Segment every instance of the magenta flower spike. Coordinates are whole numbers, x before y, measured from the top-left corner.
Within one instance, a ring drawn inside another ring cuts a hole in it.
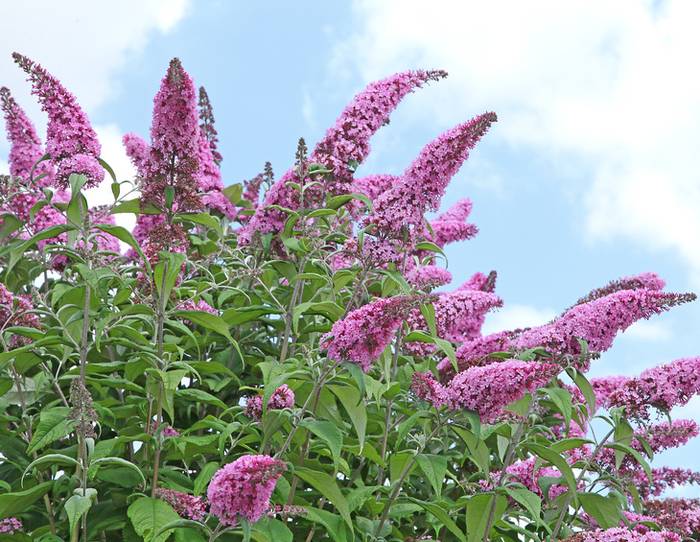
[[[28,74],[28,78],[32,85],[32,93],[37,96],[44,112],[48,114],[48,120],[46,150],[56,170],[55,184],[60,188],[67,189],[69,185],[68,179],[71,174],[84,174],[87,179],[86,187],[94,187],[104,179],[104,170],[98,161],[102,147],[87,117],[77,102],[76,98],[58,80],[39,64],[20,54],[13,53],[14,61]]]
[[[377,198],[373,214],[368,217],[367,223],[375,225],[379,231],[389,234],[397,234],[403,228],[416,228],[422,224],[424,213],[429,210],[436,210],[449,182],[469,156],[469,152],[497,119],[495,113],[488,112],[478,116],[468,122],[459,125],[447,131],[424,147],[419,155],[404,173],[401,182]]]
[[[369,141],[372,135],[382,126],[388,122],[389,116],[407,94],[431,80],[437,80],[446,76],[446,72],[438,70],[430,71],[419,70],[398,73],[392,76],[369,84],[365,89],[355,96],[323,138],[316,146],[310,157],[310,162],[319,163],[333,171],[333,181],[328,184],[327,190],[334,195],[350,192],[354,168],[366,158],[370,151]],[[296,209],[299,204],[297,192],[287,185],[291,181],[298,182],[295,170],[288,170],[271,188],[267,193],[264,202],[241,232],[241,241],[248,242],[256,232],[262,234],[278,231],[283,227],[286,217],[284,213],[268,207],[274,205]]]
[[[270,498],[278,479],[285,470],[284,462],[265,455],[245,455],[219,469],[214,475],[209,485],[207,493],[211,513],[218,518],[223,525],[230,526],[235,526],[242,516],[250,522],[258,521],[270,509]]]

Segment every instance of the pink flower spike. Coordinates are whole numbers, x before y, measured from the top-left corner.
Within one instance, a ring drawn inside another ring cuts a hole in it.
[[[394,110],[402,98],[415,89],[432,80],[436,80],[446,76],[446,71],[420,71],[403,72],[370,84],[353,99],[316,147],[309,158],[310,162],[319,162],[333,171],[333,180],[328,187],[329,193],[338,194],[349,192],[351,186],[353,166],[364,161],[370,150],[369,139],[378,129],[388,121],[389,114]],[[296,209],[299,204],[297,192],[288,186],[288,182],[300,182],[294,170],[289,170],[272,185],[263,202],[240,233],[239,242],[249,243],[255,233],[262,234],[279,231],[283,228],[287,215],[283,212],[269,207],[275,205]]]
[[[484,422],[489,423],[497,419],[504,407],[543,386],[557,374],[562,369],[557,365],[515,360],[500,361],[481,367],[473,367],[457,374],[446,386],[447,406],[453,410],[466,409],[476,411]]]
[[[324,337],[322,346],[328,349],[328,358],[338,361],[348,361],[359,364],[363,371],[367,372],[373,363],[390,343],[399,327],[408,314],[411,307],[415,302],[414,298],[403,296],[396,296],[389,298],[379,298],[359,308],[352,311],[334,324],[330,333]]]
[[[151,203],[161,209],[165,209],[165,190],[168,186],[174,189],[174,208],[181,212],[195,211],[201,208],[202,204],[198,192],[197,178],[199,171],[200,134],[194,85],[191,78],[183,68],[179,59],[175,58],[170,63],[159,90],[154,99],[150,152],[144,177],[141,184],[142,195],[141,199],[142,203]]]
[[[466,222],[472,208],[472,202],[468,199],[461,199],[447,211],[430,222],[432,234],[427,236],[437,245],[443,247],[450,243],[471,239],[478,233],[478,226]]]
[[[209,485],[207,493],[211,513],[225,526],[235,526],[242,516],[250,522],[256,522],[270,509],[270,497],[279,478],[285,470],[285,464],[281,461],[265,455],[245,455],[219,469],[214,475]]]
[[[395,234],[405,227],[418,227],[422,224],[424,213],[437,208],[449,182],[469,156],[469,152],[497,119],[496,114],[489,112],[476,117],[470,121],[459,125],[444,133],[424,147],[420,154],[403,174],[401,182],[377,198],[373,214],[368,217],[367,223],[375,225],[380,231]]]
[[[86,187],[94,187],[104,179],[104,170],[97,160],[100,155],[101,147],[96,134],[89,122],[88,118],[78,104],[75,96],[65,89],[61,83],[41,66],[28,58],[17,53],[13,53],[14,60],[28,75],[32,85],[32,93],[38,97],[43,109],[48,115],[47,140],[47,151],[51,158],[51,162],[56,168],[56,186],[65,189],[69,186],[69,177],[72,173],[85,175],[87,179]]]
[[[29,181],[32,169],[38,161],[44,154],[41,143],[33,124],[12,96],[8,88],[2,87],[0,91],[0,107],[3,112],[6,124],[7,137],[11,144],[9,156],[9,169],[12,176],[22,178],[25,182]],[[46,176],[39,181],[40,188],[52,184],[54,175],[53,169],[48,161],[44,161],[37,165],[34,174],[35,178],[45,172]]]
[[[148,143],[141,137],[133,133],[128,133],[121,138],[127,155],[136,169],[139,176],[143,178],[146,174],[150,150]]]

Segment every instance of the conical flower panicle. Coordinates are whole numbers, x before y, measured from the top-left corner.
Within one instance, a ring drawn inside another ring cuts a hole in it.
[[[629,416],[645,419],[649,419],[651,407],[667,413],[674,407],[685,405],[691,398],[700,393],[700,357],[677,359],[667,364],[645,370],[638,377],[629,379],[609,394],[607,403],[611,406],[625,407]]]
[[[419,70],[403,72],[372,83],[355,96],[323,138],[316,146],[310,157],[311,162],[317,162],[333,170],[333,180],[329,189],[333,194],[346,193],[352,182],[354,168],[366,158],[370,151],[369,140],[376,131],[388,122],[389,116],[405,96],[428,81],[434,81],[446,77],[446,72],[440,70],[428,71]]]
[[[487,423],[493,422],[503,415],[504,407],[545,385],[562,369],[557,365],[515,360],[500,361],[483,366],[475,366],[458,373],[445,385],[441,384],[429,373],[414,373],[412,389],[417,396],[438,408],[444,406],[451,410],[467,409],[477,412],[482,420]]]
[[[419,155],[404,173],[401,182],[377,198],[374,211],[367,219],[367,223],[375,225],[379,231],[395,235],[405,228],[416,228],[421,226],[425,212],[437,208],[449,182],[469,156],[469,152],[497,119],[495,113],[489,112],[476,117],[470,121],[459,125],[447,131],[424,147]]]
[[[44,154],[41,142],[31,121],[23,110],[17,103],[7,87],[1,87],[0,92],[0,105],[2,109],[6,124],[7,137],[11,144],[9,155],[9,167],[11,176],[23,179],[26,183],[30,178],[33,168]],[[43,173],[47,174],[39,182],[38,186],[49,186],[53,180],[53,169],[48,161],[44,161],[35,166],[34,176],[37,177]]]
[[[235,526],[242,516],[250,522],[256,522],[270,509],[270,498],[279,478],[285,470],[284,462],[265,455],[245,455],[219,469],[214,475],[209,485],[207,493],[211,514],[217,517],[223,526]]]
[[[192,80],[180,63],[179,59],[175,58],[170,63],[168,70],[154,99],[153,118],[151,128],[151,138],[150,153],[144,177],[141,184],[142,203],[150,203],[162,209],[166,208],[165,193],[167,186],[174,189],[174,209],[180,212],[194,211],[202,207],[196,180],[199,169],[198,159],[200,139],[196,101],[196,94]]]
[[[630,530],[625,527],[616,527],[604,530],[600,529],[578,533],[563,540],[563,542],[681,542],[681,538],[675,533],[668,531],[650,531],[646,533]]]
[[[337,119],[335,125],[329,129],[324,137],[316,146],[308,160],[313,163],[319,163],[332,170],[332,180],[326,184],[325,189],[332,194],[346,193],[350,190],[354,168],[366,158],[370,150],[369,139],[381,126],[387,123],[390,114],[407,94],[431,80],[437,80],[446,76],[446,72],[438,70],[428,71],[405,71],[370,84],[354,98]],[[279,231],[283,228],[287,215],[280,211],[269,207],[275,205],[295,209],[299,207],[299,194],[287,183],[300,182],[294,170],[288,170],[268,191],[263,202],[241,233],[240,240],[245,243],[250,241],[255,233],[262,234]]]
[[[594,289],[585,296],[579,299],[573,306],[580,305],[622,290],[632,290],[640,288],[645,288],[651,290],[663,290],[666,282],[655,273],[648,272],[640,274],[613,280],[603,287]]]
[[[465,222],[472,210],[472,203],[470,199],[462,199],[445,212],[430,222],[431,235],[428,231],[426,237],[438,246],[443,247],[450,243],[471,239],[478,233],[478,226]]]
[[[144,178],[147,174],[147,170],[150,153],[150,148],[147,142],[142,138],[136,134],[132,133],[127,133],[122,138],[122,142],[126,153],[132,163],[136,169],[138,177]]]
[[[59,188],[66,189],[69,184],[68,180],[71,174],[84,174],[87,178],[86,187],[96,186],[104,179],[104,170],[98,161],[101,149],[97,136],[86,115],[78,104],[74,95],[64,88],[62,84],[39,64],[20,54],[13,53],[14,60],[28,75],[32,85],[32,93],[37,96],[42,107],[48,116],[46,149],[56,170],[55,182]]]
[[[388,298],[379,298],[363,306],[348,313],[345,317],[334,324],[330,333],[323,338],[323,345],[327,350],[328,358],[338,361],[349,361],[357,364],[366,372],[370,369],[371,365],[391,342],[396,332],[416,302],[416,298],[408,296],[395,296]]]

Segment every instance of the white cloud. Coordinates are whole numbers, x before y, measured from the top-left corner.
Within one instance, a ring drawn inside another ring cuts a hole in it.
[[[487,315],[485,323],[483,327],[483,334],[488,334],[500,331],[536,326],[544,324],[552,320],[558,313],[552,309],[544,308],[539,308],[527,305],[511,304],[506,304],[505,307]]]
[[[655,321],[641,320],[635,323],[621,335],[621,340],[630,339],[637,341],[652,342],[660,342],[669,340],[672,336],[671,329],[664,323]]]
[[[10,87],[22,105],[35,115],[38,109],[29,97],[28,84],[24,80],[24,74],[12,61],[11,52],[17,51],[39,62],[60,79],[78,98],[81,104],[89,113],[120,91],[115,75],[125,67],[130,55],[143,49],[154,32],[168,32],[183,18],[187,10],[188,0],[127,0],[105,3],[83,0],[74,0],[69,3],[42,0],[30,2],[13,2],[3,6],[3,31],[0,35],[0,84]]]
[[[628,238],[655,249],[675,251],[688,265],[695,278],[700,281],[700,155],[696,148],[700,135],[700,72],[693,69],[700,40],[695,24],[700,17],[700,3],[672,0],[663,2],[626,0],[611,3],[600,0],[505,2],[392,0],[383,2],[357,0],[357,32],[337,47],[332,64],[335,78],[347,76],[353,67],[368,81],[408,67],[438,67],[450,70],[450,78],[436,85],[428,102],[419,93],[412,101],[416,114],[443,124],[456,123],[487,108],[497,110],[501,121],[491,135],[520,148],[530,148],[556,166],[563,179],[586,176],[586,183],[575,187],[577,199],[586,201],[587,216],[586,232],[591,239]]]
[[[121,141],[122,133],[114,123],[107,125],[96,125],[95,129],[102,146],[101,156],[113,169],[118,181],[135,179],[135,170],[126,154]],[[114,199],[111,189],[112,178],[106,173],[105,179],[100,185],[86,192],[86,197],[90,206],[103,205],[113,203]],[[118,225],[131,229],[135,223],[135,214],[116,214],[115,219]],[[131,189],[131,185],[124,184],[121,189],[123,194]]]

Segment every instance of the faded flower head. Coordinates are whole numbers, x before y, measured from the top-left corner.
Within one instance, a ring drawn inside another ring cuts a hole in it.
[[[70,390],[70,398],[71,410],[68,418],[76,422],[75,431],[84,438],[96,438],[94,426],[98,419],[97,413],[94,408],[92,396],[82,381],[78,378],[74,378],[71,383]]]
[[[180,517],[196,521],[203,521],[207,512],[207,506],[205,500],[201,497],[194,496],[179,491],[163,488],[158,488],[155,496],[170,504]]]

